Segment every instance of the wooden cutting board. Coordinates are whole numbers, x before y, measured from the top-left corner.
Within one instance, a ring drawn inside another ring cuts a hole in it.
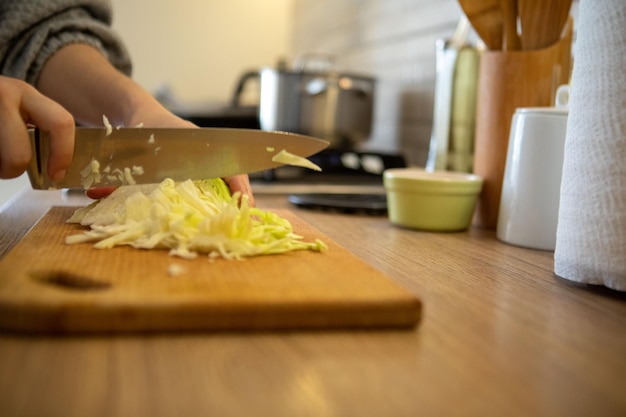
[[[237,261],[219,259],[211,261],[204,256],[189,260],[169,256],[166,250],[140,250],[127,247],[100,250],[93,248],[91,244],[65,245],[64,236],[80,232],[83,227],[64,223],[75,208],[53,206],[0,263],[0,328],[33,333],[75,333],[153,331],[305,329],[320,328],[412,328],[420,320],[421,304],[419,299],[290,212],[277,212],[291,221],[295,232],[308,240],[320,238],[330,247],[326,252],[297,251],[279,255],[263,256]],[[172,265],[181,270],[181,274],[171,274]]]

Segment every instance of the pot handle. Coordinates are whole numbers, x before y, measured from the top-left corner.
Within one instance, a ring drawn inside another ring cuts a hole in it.
[[[240,103],[240,98],[245,86],[250,80],[255,79],[260,79],[260,75],[259,71],[249,71],[243,74],[238,81],[232,98],[231,105],[234,108],[238,108]]]

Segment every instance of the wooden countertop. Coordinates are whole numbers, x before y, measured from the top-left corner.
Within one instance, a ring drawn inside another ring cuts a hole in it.
[[[519,248],[496,241],[494,233],[475,229],[462,233],[427,233],[393,227],[384,217],[346,215],[294,209],[294,213],[419,296],[425,305],[422,321],[415,331],[339,331],[326,332],[175,334],[77,337],[28,337],[15,334],[0,334],[0,416],[170,416],[175,415],[258,416],[626,416],[626,295],[601,288],[582,287],[554,277],[552,253]],[[1,231],[0,257],[4,256],[51,205],[82,205],[88,201],[79,195],[27,190],[0,210]],[[284,196],[257,195],[258,206],[265,208],[290,208]]]

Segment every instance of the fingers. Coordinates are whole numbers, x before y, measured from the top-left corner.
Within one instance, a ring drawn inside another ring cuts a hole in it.
[[[19,80],[6,77],[0,77],[0,178],[12,178],[18,176],[26,170],[31,158],[31,151],[26,124],[33,123],[42,130],[50,132],[51,138],[51,152],[48,164],[48,174],[55,180],[61,179],[65,175],[65,170],[71,161],[74,147],[74,119],[63,107],[39,93],[35,88]]]
[[[31,157],[30,144],[26,127],[20,112],[20,104],[21,94],[17,86],[12,83],[5,82],[5,78],[0,78],[0,178],[13,178],[19,176],[26,169]]]
[[[232,192],[239,192],[243,195],[248,195],[249,206],[255,206],[255,201],[250,184],[248,175],[239,175],[236,176],[224,178],[224,180],[228,185]]]
[[[97,187],[93,187],[86,190],[86,194],[89,198],[97,200],[105,197],[112,193],[117,187],[115,186],[101,186]]]
[[[51,148],[48,163],[48,173],[54,181],[60,181],[65,175],[66,170],[72,160],[74,149],[74,143],[75,123],[71,114],[65,110],[62,106],[42,95],[34,89],[29,89],[24,95],[22,99],[22,110],[28,115],[31,122],[33,123],[41,130],[49,132],[51,141]]]

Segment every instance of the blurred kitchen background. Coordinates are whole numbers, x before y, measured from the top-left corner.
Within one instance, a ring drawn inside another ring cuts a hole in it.
[[[241,93],[238,112],[229,110],[236,87],[243,74],[265,67],[291,66],[296,58],[311,53],[335,56],[335,69],[342,72],[367,75],[376,79],[370,135],[355,146],[358,150],[402,156],[409,165],[425,166],[427,159],[433,121],[433,106],[435,83],[435,44],[438,39],[451,38],[463,11],[455,0],[240,0],[182,0],[175,2],[160,0],[114,0],[114,26],[125,40],[134,62],[134,78],[176,112],[207,119],[217,124],[249,118],[252,107],[259,101],[259,88],[250,81]],[[0,205],[28,183],[24,176],[14,180],[0,181]],[[230,120],[217,120],[220,113]]]
[[[114,0],[116,11],[114,25],[126,40],[135,63],[135,78],[147,89],[158,94],[171,94],[173,106],[201,113],[203,108],[214,111],[229,103],[239,78],[244,71],[276,66],[282,58],[289,67],[301,54],[324,53],[335,55],[337,69],[345,72],[370,75],[376,78],[375,105],[371,136],[363,146],[369,149],[393,152],[404,151],[409,162],[423,165],[426,161],[432,121],[435,68],[435,40],[450,37],[462,12],[456,0],[267,0],[263,1],[237,0],[226,2],[215,0],[183,0],[177,3],[147,0]],[[243,104],[257,101],[253,82],[241,97]],[[137,19],[148,23],[137,25]]]

